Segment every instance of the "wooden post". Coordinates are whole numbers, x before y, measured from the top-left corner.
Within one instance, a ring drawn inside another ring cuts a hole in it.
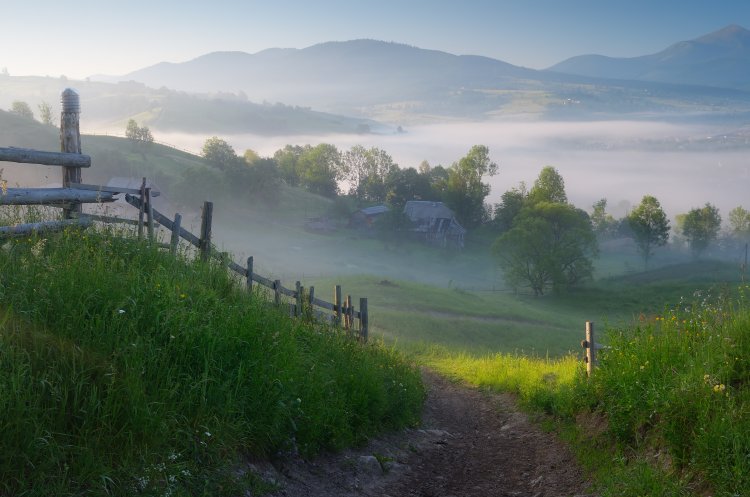
[[[211,251],[211,240],[213,203],[205,200],[203,208],[200,240],[200,247],[201,257],[204,262],[210,261]]]
[[[172,255],[176,255],[178,247],[180,235],[181,223],[181,214],[176,213],[174,218],[171,235],[170,244],[170,251]]]
[[[296,281],[295,285],[296,297],[296,305],[295,316],[302,316],[303,312],[303,293],[304,289],[300,281]]]
[[[253,256],[249,256],[247,259],[247,268],[246,287],[248,292],[252,294],[252,289],[253,261]]]
[[[73,90],[69,88],[63,91],[61,96],[62,108],[60,126],[60,134],[61,152],[81,154],[80,125],[80,102],[79,95]],[[80,167],[70,167],[64,166],[62,169],[62,187],[69,188],[71,183],[82,183]],[[73,218],[73,213],[81,213],[82,209],[80,204],[75,204],[63,210],[64,218],[69,219]]]
[[[147,230],[149,241],[152,242],[154,241],[154,225],[153,208],[151,196],[151,188],[145,188],[146,216],[147,222]]]
[[[314,304],[313,303],[314,299],[315,287],[311,285],[309,288],[308,293],[308,308],[309,314],[308,319],[313,320],[315,316],[314,308]]]
[[[366,344],[368,340],[369,328],[369,320],[367,302],[367,298],[360,298],[360,339]]]
[[[138,238],[143,239],[144,218],[145,206],[146,177],[142,177],[142,183],[140,189],[140,200],[138,222]]]
[[[590,378],[593,373],[596,365],[596,345],[594,329],[594,323],[587,321],[585,331],[587,335],[583,344],[586,350],[586,354],[585,363],[586,361],[587,374]]]
[[[351,333],[353,332],[352,319],[353,313],[353,309],[351,304],[352,300],[351,295],[347,295],[345,302],[345,328]]]
[[[340,285],[335,285],[334,292],[334,298],[333,305],[334,303],[335,323],[336,326],[340,326],[342,322],[341,320],[342,314],[342,290]]]
[[[273,286],[274,292],[274,302],[276,306],[280,306],[281,302],[281,294],[280,292],[281,284],[280,280],[276,279],[278,280],[274,280]]]

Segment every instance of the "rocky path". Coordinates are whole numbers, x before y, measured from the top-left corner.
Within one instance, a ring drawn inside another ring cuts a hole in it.
[[[422,428],[384,436],[359,449],[320,458],[313,461],[290,460],[274,465],[254,465],[252,469],[259,472],[267,479],[277,482],[280,488],[273,496],[293,496],[340,497],[347,496],[388,497],[484,497],[501,496],[558,497],[587,495],[587,483],[569,450],[551,434],[542,431],[519,412],[510,396],[486,393],[455,383],[426,371],[423,378],[428,389]]]

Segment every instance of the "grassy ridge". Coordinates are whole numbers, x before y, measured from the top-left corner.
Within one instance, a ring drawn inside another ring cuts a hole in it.
[[[264,455],[299,451],[306,454],[356,443],[379,430],[412,424],[417,421],[423,393],[418,373],[391,350],[377,345],[362,347],[334,333],[290,321],[275,309],[240,291],[221,268],[177,260],[133,240],[91,232],[70,232],[58,237],[7,242],[0,251],[0,305],[3,309],[0,341],[0,494],[57,495],[221,495],[238,491],[233,465],[241,453]]]

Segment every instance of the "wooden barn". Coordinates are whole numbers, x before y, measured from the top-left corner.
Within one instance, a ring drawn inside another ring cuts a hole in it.
[[[414,225],[412,231],[429,243],[443,247],[463,248],[466,231],[456,219],[454,212],[442,202],[424,201],[408,201],[405,206],[404,212]]]

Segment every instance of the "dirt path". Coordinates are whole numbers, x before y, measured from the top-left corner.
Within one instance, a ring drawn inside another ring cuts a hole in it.
[[[273,496],[343,497],[348,496],[387,497],[487,497],[498,496],[561,497],[586,495],[587,484],[570,451],[551,434],[542,431],[519,412],[510,396],[485,393],[447,380],[426,371],[423,376],[428,389],[422,428],[384,436],[362,448],[319,458],[314,461],[288,460],[273,467],[269,465],[253,465],[253,469],[281,487]]]

